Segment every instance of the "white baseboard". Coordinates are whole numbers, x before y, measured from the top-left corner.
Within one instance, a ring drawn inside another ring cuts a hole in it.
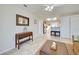
[[[11,50],[15,48],[10,48],[8,49],[7,49],[3,51],[0,52],[0,56],[1,55],[6,52]]]
[[[66,39],[70,39],[72,38],[61,37],[59,38]]]

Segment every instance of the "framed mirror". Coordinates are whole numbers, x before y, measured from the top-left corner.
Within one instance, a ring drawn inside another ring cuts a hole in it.
[[[16,14],[16,25],[19,26],[29,26],[29,18],[21,15]]]

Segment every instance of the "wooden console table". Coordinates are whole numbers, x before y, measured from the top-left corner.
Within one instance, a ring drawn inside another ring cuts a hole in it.
[[[29,39],[31,39],[33,42],[33,32],[23,32],[21,33],[16,33],[15,38],[15,48],[16,46],[19,50],[20,46],[20,44],[24,42],[25,42],[25,40],[22,42],[19,41],[22,40],[24,38],[29,37]],[[32,36],[32,40],[30,37],[30,36]]]

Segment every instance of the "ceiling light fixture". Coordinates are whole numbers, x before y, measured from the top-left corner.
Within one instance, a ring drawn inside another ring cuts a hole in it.
[[[52,11],[54,7],[53,5],[51,6],[46,6],[45,11]]]

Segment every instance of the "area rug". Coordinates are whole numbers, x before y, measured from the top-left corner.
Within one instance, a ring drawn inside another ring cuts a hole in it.
[[[41,48],[40,51],[40,55],[68,55],[69,54],[66,46],[65,43],[55,41],[51,40],[47,40]],[[50,49],[52,42],[56,42],[57,46],[57,50],[56,51],[51,49]]]

